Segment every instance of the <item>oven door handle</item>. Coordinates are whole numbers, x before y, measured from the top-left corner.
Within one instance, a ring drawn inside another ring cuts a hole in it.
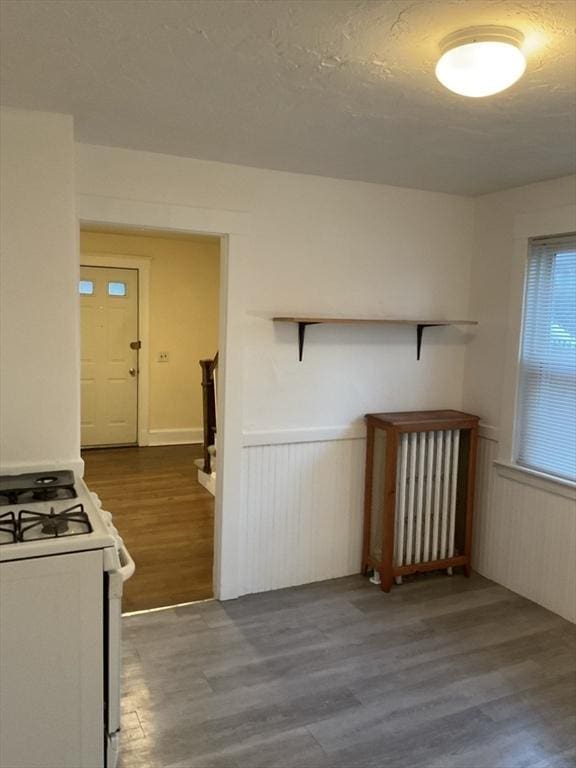
[[[135,571],[135,563],[123,541],[119,550],[119,555],[121,566],[118,570],[123,582],[124,582],[131,578]]]

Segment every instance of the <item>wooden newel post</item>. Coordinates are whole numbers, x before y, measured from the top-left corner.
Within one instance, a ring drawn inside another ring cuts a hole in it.
[[[214,382],[214,360],[199,360],[202,372],[203,412],[203,456],[204,462],[203,471],[207,474],[211,474],[211,456],[209,451],[209,447],[214,445],[216,425],[215,399]]]
[[[366,576],[372,569],[379,574],[383,591],[389,592],[394,580],[400,582],[403,576],[421,571],[462,567],[467,576],[471,571],[472,532],[476,458],[479,417],[458,411],[444,410],[371,414],[367,414],[367,441],[362,571]]]

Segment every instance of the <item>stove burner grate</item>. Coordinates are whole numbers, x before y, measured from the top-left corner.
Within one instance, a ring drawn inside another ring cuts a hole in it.
[[[8,512],[0,515],[0,545],[14,543],[18,541],[18,526],[14,512]]]
[[[18,475],[0,475],[0,506],[13,505],[26,505],[41,502],[73,499],[77,497],[74,474],[71,470],[59,470],[49,473],[29,473]]]
[[[53,507],[48,514],[29,510],[21,510],[18,514],[18,541],[29,541],[50,538],[56,538],[80,535],[92,532],[92,527],[82,504],[81,503],[55,514]]]

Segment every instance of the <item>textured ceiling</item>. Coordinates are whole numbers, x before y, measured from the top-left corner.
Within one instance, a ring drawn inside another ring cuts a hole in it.
[[[575,169],[576,2],[572,0],[134,0],[1,0],[1,99],[5,105],[74,114],[78,140],[262,167],[466,194],[475,194],[568,174]],[[458,28],[483,23],[512,25],[525,33],[528,65],[526,77],[506,92],[486,99],[468,99],[449,93],[436,80],[433,73],[440,39]]]

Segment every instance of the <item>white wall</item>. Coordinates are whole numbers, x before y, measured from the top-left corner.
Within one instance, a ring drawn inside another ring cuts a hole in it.
[[[535,235],[573,228],[574,192],[573,180],[562,179],[472,200],[444,195],[250,169],[115,149],[78,146],[76,166],[76,193],[108,203],[167,205],[170,211],[219,210],[220,218],[237,222],[240,210],[251,220],[251,232],[239,236],[228,278],[233,290],[228,328],[234,330],[232,355],[243,360],[244,378],[233,383],[242,390],[243,417],[234,421],[245,434],[238,494],[227,495],[228,515],[236,520],[238,535],[228,539],[237,556],[228,571],[224,596],[349,573],[359,566],[350,543],[359,541],[363,451],[362,414],[375,409],[461,407],[480,414],[488,426],[481,449],[476,565],[483,573],[573,619],[574,509],[570,499],[493,472],[493,457],[506,457],[509,446],[511,364],[518,325],[518,259],[529,222]],[[2,462],[5,469],[25,464],[70,463],[79,460],[79,354],[72,125],[67,117],[7,111],[2,117]],[[415,361],[414,329],[310,327],[303,364],[297,362],[295,328],[273,326],[268,315],[297,311],[318,313],[465,316],[480,320],[479,329],[465,341],[459,330],[427,330],[421,363]],[[472,266],[474,206],[477,244]]]
[[[485,423],[495,426],[500,425],[507,347],[509,343],[509,298],[513,288],[512,281],[517,234],[515,227],[525,216],[533,220],[548,213],[574,206],[576,199],[576,177],[566,177],[475,198],[475,248],[471,274],[470,313],[480,324],[467,349],[465,384],[465,405],[480,413]],[[568,231],[576,227],[573,213],[568,210],[565,215]],[[542,230],[541,235],[553,234]]]
[[[240,487],[228,496],[229,525],[235,524],[237,533],[230,541],[237,566],[227,564],[226,597],[359,571],[363,467],[363,414],[374,410],[461,407],[466,334],[455,328],[426,330],[421,362],[416,361],[415,328],[325,326],[308,328],[303,363],[297,360],[296,327],[273,325],[270,316],[289,313],[376,314],[402,317],[466,318],[473,238],[473,200],[454,196],[240,167],[153,154],[91,146],[77,146],[77,192],[80,198],[108,212],[143,204],[150,213],[150,226],[168,205],[175,219],[183,220],[185,210],[243,212],[251,222],[240,252],[231,253],[229,268],[233,270],[232,313],[226,322],[235,329],[234,352],[242,357],[243,381],[229,381],[229,388],[240,387],[245,448],[239,465]],[[225,459],[224,476],[234,467]]]
[[[274,325],[269,319],[272,315],[294,312],[449,317],[467,315],[474,201],[454,196],[226,165],[140,152],[81,145],[77,148],[77,193],[204,208],[249,211],[253,227],[242,270],[244,361],[244,429],[250,431],[349,424],[360,421],[364,412],[383,408],[460,406],[465,347],[463,331],[455,329],[429,329],[421,362],[415,360],[415,328],[335,327],[308,328],[304,362],[298,364],[295,327]]]
[[[72,119],[66,116],[33,112],[1,110],[1,257],[0,320],[2,360],[0,371],[0,461],[3,471],[16,469],[20,465],[64,464],[79,466],[79,327],[78,322],[76,232],[74,182],[74,152]]]
[[[468,346],[464,387],[464,408],[482,415],[485,426],[480,442],[474,567],[486,576],[576,622],[576,507],[573,492],[552,482],[538,482],[520,470],[503,467],[493,462],[511,462],[517,371],[517,362],[522,306],[523,282],[529,237],[576,231],[576,178],[568,177],[476,198],[476,245],[471,277],[470,313],[481,322],[475,337]]]

